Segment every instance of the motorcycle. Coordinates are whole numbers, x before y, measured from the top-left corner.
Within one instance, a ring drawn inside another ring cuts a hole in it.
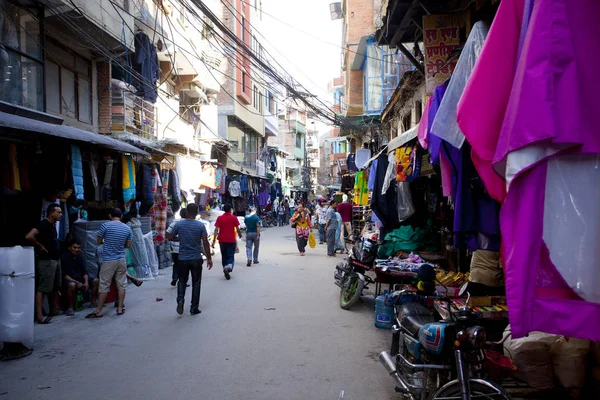
[[[423,304],[424,294],[409,290],[405,290],[392,294],[395,322],[392,328],[393,334],[391,352],[383,351],[379,356],[379,360],[396,383],[396,391],[413,400],[451,399],[468,400],[475,398],[490,399],[510,399],[509,395],[494,383],[486,379],[484,364],[486,357],[484,350],[488,346],[502,343],[494,343],[486,342],[486,330],[477,324],[478,317],[469,308],[470,294],[468,294],[466,305],[460,309],[448,297],[437,297],[447,303],[448,318],[437,322],[428,308]]]
[[[264,227],[274,227],[278,225],[278,222],[276,217],[274,213],[269,211],[270,212],[265,212],[260,216],[262,223]]]
[[[355,241],[351,249],[346,251],[347,256],[344,262],[337,265],[334,274],[334,278],[335,284],[341,288],[340,299],[340,308],[348,310],[354,306],[360,299],[364,289],[368,289],[368,284],[374,283],[374,280],[364,274],[373,269],[377,255],[378,248],[377,237],[373,237]]]

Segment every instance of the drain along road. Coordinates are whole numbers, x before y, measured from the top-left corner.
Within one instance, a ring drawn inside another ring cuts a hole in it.
[[[392,381],[377,361],[378,352],[389,348],[389,333],[373,327],[373,310],[361,303],[352,311],[339,309],[339,290],[333,283],[333,266],[343,258],[329,259],[323,245],[308,250],[305,258],[297,255],[293,229],[284,227],[265,230],[261,241],[260,264],[249,268],[245,266],[244,248],[236,258],[237,265],[230,281],[225,280],[220,267],[220,254],[216,256],[213,271],[204,270],[200,306],[202,313],[196,316],[189,315],[189,287],[184,316],[176,315],[175,289],[170,286],[170,269],[161,270],[165,274],[139,288],[128,286],[126,315],[116,316],[113,306],[105,307],[103,319],[87,320],[83,317],[89,310],[85,309],[74,317],[58,316],[48,325],[36,325],[34,353],[25,359],[0,364],[0,399],[144,399],[261,400],[396,399]]]

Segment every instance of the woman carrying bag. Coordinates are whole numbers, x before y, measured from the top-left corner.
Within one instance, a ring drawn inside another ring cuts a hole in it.
[[[296,210],[290,220],[290,222],[296,230],[296,239],[299,251],[301,256],[304,256],[309,237],[312,227],[312,223],[310,215],[308,211],[304,207],[303,203],[299,202]]]

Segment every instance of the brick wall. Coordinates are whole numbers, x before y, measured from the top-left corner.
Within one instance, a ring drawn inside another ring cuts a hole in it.
[[[359,42],[361,37],[367,35],[374,33],[374,9],[373,0],[347,0],[347,25],[348,23],[346,42],[353,43]]]
[[[111,134],[112,126],[112,106],[110,84],[111,86],[111,64],[107,62],[97,62],[98,86],[98,108],[99,106],[98,115],[98,131],[102,134]]]
[[[346,68],[344,72],[345,87],[344,94],[344,101],[350,108],[348,114],[353,115],[358,115],[363,113],[362,107],[364,102],[363,89],[363,71],[351,71],[351,65],[356,55],[360,39],[364,36],[373,34],[375,30],[374,23],[375,7],[373,2],[377,0],[347,0],[347,9],[344,21],[346,25],[346,33],[345,44],[347,50],[344,55],[345,59]]]

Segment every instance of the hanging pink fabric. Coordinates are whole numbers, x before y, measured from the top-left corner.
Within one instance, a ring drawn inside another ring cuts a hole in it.
[[[472,148],[471,152],[473,163],[485,185],[488,192],[493,199],[503,203],[506,193],[506,182],[493,168],[492,162],[500,133],[514,78],[520,32],[525,0],[508,0],[501,2],[496,16],[487,37],[479,59],[471,75],[457,108],[457,120],[460,128]]]
[[[431,107],[432,97],[429,98],[424,109],[419,123],[417,137],[418,135],[418,140],[422,148],[426,150],[428,147],[427,137],[429,125],[429,111]]]
[[[443,152],[440,152],[440,165],[442,188],[442,192],[443,196],[447,197],[451,197],[453,195],[452,188],[452,173],[450,164]]]
[[[524,3],[520,0],[503,0],[494,24],[494,41],[489,42],[479,61],[477,78],[480,85],[485,76],[498,84],[498,91],[488,89],[487,95],[497,99],[483,103],[481,89],[472,81],[460,102],[459,123],[479,157],[479,167],[492,160],[495,171],[506,180],[507,194],[501,211],[502,255],[505,268],[508,307],[513,337],[520,337],[535,330],[600,341],[600,269],[596,267],[600,254],[600,207],[600,191],[597,187],[600,177],[600,136],[597,131],[600,103],[596,100],[600,89],[596,66],[600,59],[600,27],[597,23],[600,7],[598,0],[536,0],[516,69],[510,59],[518,47],[519,9]],[[512,88],[507,102],[504,85]],[[477,112],[466,113],[474,104],[478,104]],[[504,64],[502,71],[495,68]],[[500,118],[503,124],[498,132]],[[489,164],[484,167],[490,174]],[[482,72],[484,68],[494,70]]]

